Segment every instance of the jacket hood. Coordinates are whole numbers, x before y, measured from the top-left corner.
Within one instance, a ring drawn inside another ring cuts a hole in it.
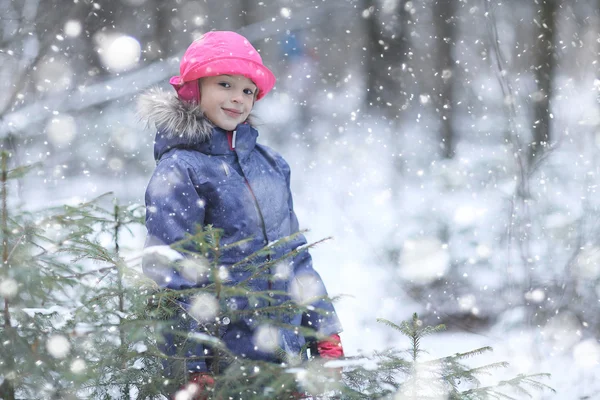
[[[199,142],[203,142],[209,140],[212,135],[214,125],[206,118],[198,105],[189,102],[181,101],[176,94],[166,92],[162,89],[158,88],[153,88],[139,96],[137,103],[137,113],[139,118],[149,127],[153,125],[169,139],[176,138],[188,143]]]

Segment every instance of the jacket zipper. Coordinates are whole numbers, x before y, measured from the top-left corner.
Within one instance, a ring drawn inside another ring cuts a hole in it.
[[[264,238],[266,243],[268,244],[268,238],[264,218],[257,199],[254,192],[249,183],[249,182],[242,169],[241,171],[245,181],[245,183],[254,201],[256,209],[258,213]],[[227,134],[229,146],[230,150],[235,151],[236,137],[237,131],[228,131]],[[269,292],[272,288],[272,283],[269,278],[267,281],[267,285]],[[267,262],[271,262],[271,256],[267,254]],[[268,272],[268,276],[271,277],[271,269],[269,266]],[[271,305],[271,301],[269,299],[269,306]]]

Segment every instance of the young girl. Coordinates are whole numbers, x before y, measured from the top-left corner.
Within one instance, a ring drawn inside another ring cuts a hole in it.
[[[180,63],[180,75],[169,80],[177,94],[154,89],[140,97],[139,110],[143,118],[157,126],[154,154],[157,165],[146,191],[146,225],[148,232],[145,250],[152,250],[156,246],[168,246],[196,233],[199,227],[210,225],[223,231],[221,247],[246,239],[243,244],[224,248],[219,260],[226,268],[276,241],[298,232],[299,226],[294,210],[290,185],[290,167],[278,153],[257,142],[258,133],[249,120],[254,103],[264,97],[275,85],[275,76],[263,65],[261,57],[247,39],[233,32],[214,31],[205,34],[189,46]],[[314,270],[308,251],[302,251],[290,259],[287,268],[269,270],[270,277],[251,281],[251,290],[261,291],[288,292],[287,299],[298,300],[298,292],[309,292],[312,298],[326,298],[327,292],[318,273]],[[324,358],[337,358],[343,355],[339,336],[341,325],[330,301],[319,300],[307,305],[313,312],[281,317],[281,322],[289,326],[303,326],[311,328],[330,339],[318,342],[318,352]],[[244,317],[234,322],[222,321],[226,326],[220,337],[231,352],[239,357],[281,363],[281,356],[256,345],[257,325],[251,318]],[[143,271],[161,287],[176,290],[189,290],[206,284],[176,268],[162,264],[155,258],[145,257]],[[202,387],[214,383],[211,375],[210,350],[198,344],[187,354],[185,367],[189,381]],[[278,346],[288,354],[298,355],[307,340],[295,330],[280,328],[278,332]],[[257,261],[264,263],[282,256],[307,243],[303,235],[299,234]],[[191,331],[200,331],[199,323],[189,316],[191,301],[187,295],[182,301],[182,312],[177,324]],[[234,285],[248,278],[248,270],[229,268],[229,284]],[[176,351],[172,335],[165,334],[166,344],[164,350],[167,355],[174,355]],[[236,298],[235,310],[249,309],[248,299]]]

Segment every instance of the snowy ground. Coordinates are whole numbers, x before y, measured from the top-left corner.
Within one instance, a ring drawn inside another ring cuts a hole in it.
[[[292,183],[295,195],[295,205],[302,227],[310,228],[309,241],[333,235],[334,240],[322,244],[312,252],[315,266],[323,276],[331,295],[349,295],[339,302],[337,308],[345,329],[342,337],[347,355],[395,346],[402,348],[409,346],[405,340],[374,321],[378,316],[397,322],[410,318],[413,312],[421,312],[426,305],[416,303],[389,283],[402,273],[388,265],[381,253],[382,243],[401,246],[420,222],[402,218],[411,217],[411,210],[430,207],[440,195],[432,181],[436,170],[425,163],[420,169],[418,152],[435,151],[435,146],[427,143],[427,127],[416,123],[412,132],[404,133],[403,156],[416,167],[407,171],[411,175],[400,194],[392,193],[391,180],[398,179],[391,165],[395,161],[392,143],[386,143],[385,124],[374,121],[346,124],[353,119],[352,95],[356,90],[349,89],[347,99],[336,105],[325,95],[319,108],[324,114],[336,112],[346,116],[338,126],[351,126],[340,134],[324,130],[317,134],[327,142],[316,150],[293,146],[286,147],[284,155],[292,159]],[[474,366],[503,361],[510,362],[510,367],[493,375],[486,383],[513,377],[517,374],[550,373],[552,378],[543,382],[555,389],[557,393],[537,392],[538,399],[600,399],[600,347],[596,338],[584,337],[576,324],[563,320],[545,327],[522,329],[512,323],[519,318],[519,309],[500,317],[499,322],[489,330],[477,333],[445,333],[431,336],[422,342],[433,358],[486,346],[494,347],[494,352],[473,359]],[[494,210],[504,195],[514,189],[512,182],[500,183],[495,191],[478,191],[474,188],[449,198],[439,208],[456,224],[468,229],[494,222]],[[595,108],[586,107],[584,103],[594,104],[595,94],[593,88],[574,88],[571,82],[562,82],[563,96],[557,100],[555,118],[559,118],[568,133],[570,127],[582,135],[590,132]],[[476,162],[493,164],[505,155],[485,143],[473,142],[464,146],[453,167],[464,165],[465,172]],[[585,167],[573,170],[572,175],[598,172],[595,166],[585,162],[593,158],[594,150],[572,147],[556,162],[565,170],[577,152]],[[571,198],[560,200],[572,213],[579,205],[578,191],[586,192],[587,187],[577,187],[577,179],[572,179]],[[429,274],[438,274],[441,257],[430,259]],[[473,184],[467,178],[454,176],[456,186]],[[423,176],[422,184],[415,184],[415,176]]]
[[[388,217],[397,214],[388,208],[394,205],[380,203],[381,193],[385,193],[385,183],[357,190],[339,187],[324,180],[316,167],[314,175],[307,179],[310,183],[297,195],[296,206],[303,226],[310,227],[309,239],[314,240],[332,235],[334,239],[321,245],[312,252],[315,265],[324,278],[331,295],[347,295],[336,305],[345,329],[342,338],[347,355],[355,355],[389,347],[408,348],[408,341],[387,328],[376,323],[375,319],[381,317],[397,322],[410,318],[413,312],[421,312],[426,305],[416,303],[399,291],[390,292],[390,267],[378,261],[377,245],[386,239],[384,226],[389,225]],[[543,382],[557,390],[556,394],[539,392],[537,399],[587,399],[600,398],[600,352],[597,342],[589,339],[580,342],[577,332],[570,326],[557,327],[551,332],[541,329],[521,330],[507,327],[509,323],[505,321],[488,331],[477,333],[444,333],[431,336],[423,341],[424,348],[430,351],[432,357],[439,357],[486,346],[494,347],[494,352],[474,358],[473,365],[504,361],[511,363],[509,369],[495,373],[488,383],[496,379],[510,378],[520,373],[551,373],[552,378]]]

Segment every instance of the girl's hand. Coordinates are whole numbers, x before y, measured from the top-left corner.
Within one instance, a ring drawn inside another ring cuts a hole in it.
[[[208,400],[210,392],[214,386],[215,380],[211,374],[205,372],[201,373],[195,373],[191,374],[188,383],[183,387],[173,396],[173,400]]]
[[[333,334],[327,339],[321,341],[317,343],[317,347],[320,357],[327,360],[331,360],[338,359],[344,356],[344,353],[340,338],[338,334]],[[327,371],[332,373],[330,377],[338,382],[342,380],[343,367],[338,368],[327,368]]]
[[[343,357],[344,353],[339,334],[333,334],[328,338],[317,343],[318,352],[321,357],[325,359],[337,359]]]

